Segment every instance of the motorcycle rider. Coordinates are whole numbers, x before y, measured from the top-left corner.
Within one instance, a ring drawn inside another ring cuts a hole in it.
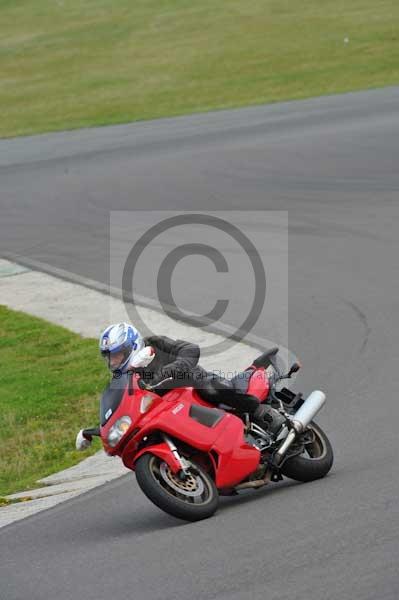
[[[260,405],[256,398],[237,393],[232,382],[205,370],[198,364],[200,349],[197,344],[178,339],[174,340],[166,336],[151,336],[144,338],[134,326],[128,323],[122,322],[107,327],[100,335],[99,344],[100,353],[116,380],[129,370],[134,370],[147,384],[154,385],[163,382],[161,386],[157,388],[157,394],[163,395],[173,387],[195,387],[204,399],[216,405],[220,403],[234,407],[239,414],[248,413],[252,419],[258,422],[265,418],[265,407]],[[91,445],[91,436],[83,436],[83,430],[79,430],[76,440],[76,448],[81,451]]]

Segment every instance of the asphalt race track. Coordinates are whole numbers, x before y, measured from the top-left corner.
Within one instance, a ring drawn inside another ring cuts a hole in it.
[[[102,284],[109,280],[109,210],[246,210],[248,222],[256,221],[256,210],[288,210],[289,228],[289,345],[305,365],[297,386],[307,392],[314,387],[326,390],[328,402],[318,420],[332,441],[337,459],[328,478],[304,485],[289,481],[238,497],[221,499],[220,509],[212,519],[194,524],[181,523],[150,505],[131,476],[0,530],[0,600],[97,599],[184,600],[188,597],[206,600],[342,599],[393,600],[399,597],[399,433],[399,87],[382,90],[175,119],[0,142],[0,253],[14,253]],[[186,306],[197,303],[196,290],[187,285],[181,297]],[[268,337],[268,323],[260,319],[255,333]],[[142,295],[150,295],[143,282]]]

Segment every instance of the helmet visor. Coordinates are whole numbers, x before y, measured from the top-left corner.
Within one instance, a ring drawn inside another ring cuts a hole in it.
[[[106,362],[108,368],[113,371],[120,369],[124,364],[130,355],[130,352],[127,348],[122,350],[111,352],[109,350],[101,351],[102,356]]]

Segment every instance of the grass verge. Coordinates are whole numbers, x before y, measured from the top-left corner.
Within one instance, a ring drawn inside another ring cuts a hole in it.
[[[75,437],[78,430],[84,426],[96,425],[98,421],[98,395],[105,386],[107,378],[103,363],[97,353],[96,340],[83,338],[63,328],[33,317],[0,306],[0,412],[1,416],[0,443],[2,450],[0,454],[0,496],[34,487],[37,479],[73,465],[86,456],[98,450],[101,446],[99,441],[94,442],[92,449],[83,455],[75,450]]]
[[[308,0],[302,3],[295,0],[205,0],[198,2],[186,0],[0,0],[0,56],[2,75],[0,82],[0,104],[2,108],[1,137],[138,120],[348,91],[399,83],[399,3],[395,0],[351,0]]]

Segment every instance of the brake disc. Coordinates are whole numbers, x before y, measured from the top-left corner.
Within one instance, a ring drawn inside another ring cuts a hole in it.
[[[183,479],[181,479],[173,473],[165,462],[162,462],[160,466],[160,473],[163,480],[174,490],[183,495],[191,497],[197,497],[202,495],[204,491],[204,484],[202,480],[199,476],[194,476],[191,472]]]

